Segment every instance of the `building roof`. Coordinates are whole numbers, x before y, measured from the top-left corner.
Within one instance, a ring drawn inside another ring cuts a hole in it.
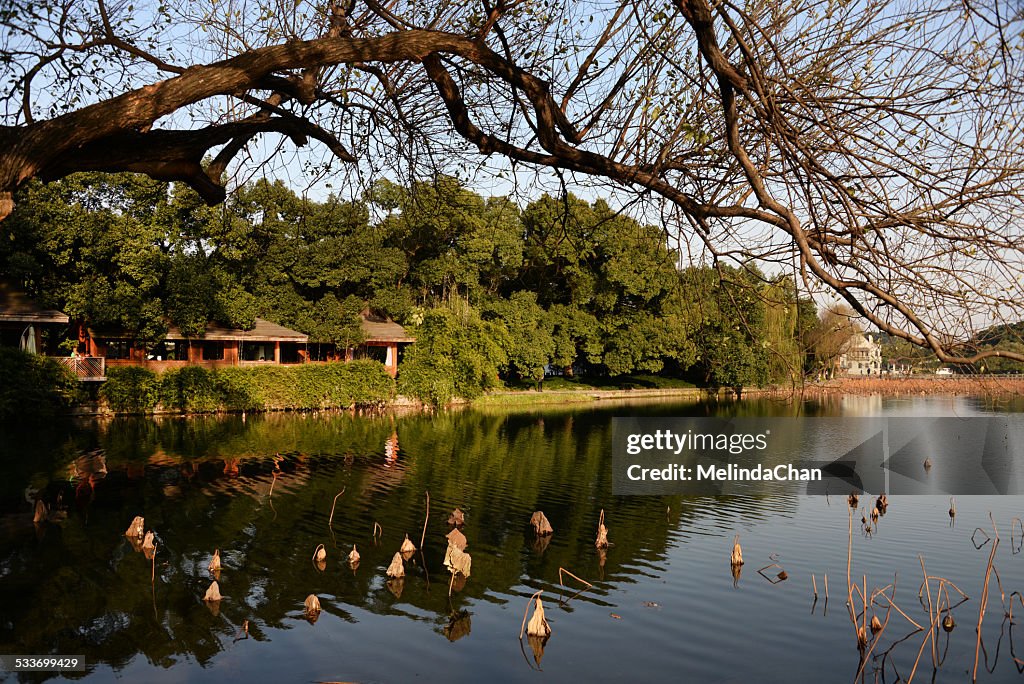
[[[262,341],[282,341],[303,343],[308,342],[308,336],[302,333],[256,317],[254,329],[250,330],[228,328],[211,323],[208,323],[202,339],[216,341],[221,340]],[[187,339],[176,327],[172,326],[168,329],[167,339]]]
[[[380,314],[364,310],[361,314],[361,327],[364,333],[366,342],[415,342],[415,338],[408,336],[403,327],[387,317]]]
[[[872,350],[879,349],[880,345],[870,333],[858,333],[851,336],[843,346],[843,352],[845,353],[857,350]]]
[[[262,342],[283,341],[287,342],[304,343],[308,342],[308,336],[304,334],[262,319],[256,318],[254,329],[248,330],[229,328],[211,323],[207,324],[204,335],[200,338],[190,338],[213,341],[239,341]],[[128,338],[127,334],[122,331],[107,331],[90,329],[90,333],[95,337],[104,338]],[[166,339],[171,340],[180,340],[189,339],[176,326],[169,326]]]
[[[257,318],[253,330],[229,328],[209,323],[203,336],[197,339],[216,341],[245,341],[260,342],[281,341],[301,343],[309,343],[309,337],[303,333]],[[387,317],[379,314],[364,311],[361,315],[361,326],[367,343],[384,342],[410,343],[415,342],[415,338],[408,335],[403,327]],[[90,333],[95,337],[120,339],[130,337],[126,332],[90,329]],[[171,340],[181,340],[188,339],[176,326],[169,326],[166,339]]]
[[[23,292],[15,288],[8,283],[0,281],[0,322],[51,323],[67,324],[70,320],[67,315],[60,311],[44,309],[39,306]]]

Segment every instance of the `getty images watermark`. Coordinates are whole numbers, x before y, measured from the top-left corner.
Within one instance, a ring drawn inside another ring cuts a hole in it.
[[[1024,415],[998,415],[981,417],[865,418],[614,418],[613,422],[613,492],[618,495],[666,494],[720,495],[725,494],[848,494],[851,490],[895,494],[1024,494]]]

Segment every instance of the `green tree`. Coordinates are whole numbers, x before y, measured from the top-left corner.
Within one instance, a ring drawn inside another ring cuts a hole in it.
[[[697,331],[694,337],[696,348],[696,362],[693,368],[699,380],[711,387],[731,387],[739,394],[745,386],[761,386],[770,380],[770,363],[769,342],[766,332],[766,307],[763,293],[764,281],[760,273],[751,267],[740,269],[720,266],[687,269],[680,275],[684,290],[688,296]]]
[[[552,332],[551,316],[538,305],[536,292],[518,291],[507,299],[494,299],[483,308],[483,318],[499,323],[507,333],[498,337],[498,342],[503,346],[508,371],[513,375],[526,380],[537,382],[543,380],[546,366],[553,361],[555,350],[555,342]]]
[[[463,304],[452,308],[440,308],[427,311],[421,324],[413,331],[418,341],[408,349],[399,367],[398,392],[434,405],[443,405],[458,397],[472,398],[497,385],[499,369],[509,361],[503,349],[509,345],[503,338],[507,334],[504,328],[493,322],[485,321],[470,307]]]

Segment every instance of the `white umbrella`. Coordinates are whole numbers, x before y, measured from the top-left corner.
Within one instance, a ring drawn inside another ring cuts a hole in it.
[[[37,354],[36,343],[36,337],[33,325],[29,325],[22,334],[20,349],[31,354]]]

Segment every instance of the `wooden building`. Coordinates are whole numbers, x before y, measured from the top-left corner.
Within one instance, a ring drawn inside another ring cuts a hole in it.
[[[373,358],[382,362],[392,377],[396,376],[402,350],[409,344],[415,342],[415,338],[409,336],[402,326],[385,316],[367,311],[363,311],[361,325],[365,338],[364,343],[353,351],[355,358]]]
[[[208,324],[202,338],[188,338],[172,325],[164,340],[148,349],[121,332],[88,329],[84,339],[87,355],[105,357],[108,366],[141,365],[156,371],[187,365],[198,365],[210,368],[229,366],[249,366],[304,363],[309,336],[262,319],[257,319],[253,330],[244,330]]]
[[[361,344],[346,349],[332,343],[309,343],[308,348],[309,361],[350,361],[356,359],[370,359],[380,361],[392,377],[396,376],[399,363],[405,346],[415,342],[415,338],[408,335],[402,326],[385,316],[369,311],[362,311],[360,323],[364,339]]]
[[[87,357],[105,357],[107,366],[141,365],[156,371],[188,365],[198,365],[210,368],[229,366],[251,366],[368,359],[380,361],[392,377],[396,375],[402,347],[414,341],[399,324],[383,316],[364,312],[361,323],[365,339],[363,343],[355,348],[341,349],[335,344],[311,343],[307,335],[258,318],[252,330],[233,329],[209,323],[202,338],[188,338],[175,327],[170,327],[164,341],[150,348],[136,343],[124,332],[84,329],[80,337]]]

